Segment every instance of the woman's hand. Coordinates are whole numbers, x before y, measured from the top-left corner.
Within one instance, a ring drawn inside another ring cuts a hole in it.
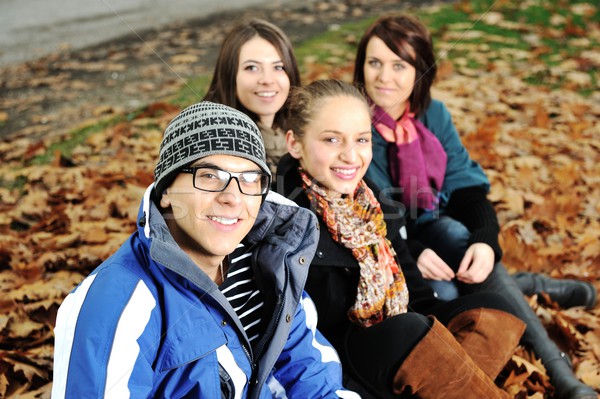
[[[465,283],[470,284],[481,283],[489,276],[494,266],[494,261],[495,257],[493,249],[488,244],[482,243],[473,243],[467,250],[459,266],[459,268],[456,274],[457,279]]]
[[[417,260],[417,265],[424,278],[439,281],[441,280],[448,281],[452,280],[455,276],[454,272],[432,249],[426,248],[419,256]]]

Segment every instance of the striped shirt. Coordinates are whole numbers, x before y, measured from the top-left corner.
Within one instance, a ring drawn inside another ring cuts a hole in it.
[[[237,314],[252,346],[254,346],[258,341],[265,328],[263,318],[264,302],[264,298],[255,281],[251,263],[252,250],[241,242],[229,257],[229,266],[226,278],[219,288]]]

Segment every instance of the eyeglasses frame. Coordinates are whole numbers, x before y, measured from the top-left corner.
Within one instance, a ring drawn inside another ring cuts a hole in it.
[[[262,196],[268,193],[271,183],[271,176],[263,171],[255,171],[233,172],[228,171],[217,167],[211,166],[191,166],[189,167],[181,168],[179,173],[185,173],[193,175],[193,187],[198,190],[208,192],[224,192],[234,178],[237,183],[239,191],[244,195],[253,196]],[[198,169],[211,169],[216,170],[227,173],[230,176],[227,182],[221,190],[209,190],[197,187],[196,184],[195,174]],[[263,191],[265,191],[258,194],[249,194],[243,191],[240,184],[239,176],[245,173],[256,173],[263,176],[267,176],[267,183]]]

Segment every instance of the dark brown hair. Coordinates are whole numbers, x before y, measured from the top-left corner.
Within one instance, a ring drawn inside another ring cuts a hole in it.
[[[264,20],[254,18],[249,20],[240,22],[234,26],[224,39],[216,63],[212,80],[204,100],[220,103],[233,107],[249,115],[253,121],[258,122],[260,118],[241,104],[237,97],[236,91],[236,79],[239,63],[239,56],[241,48],[245,43],[257,36],[261,37],[273,45],[282,58],[284,69],[290,81],[290,88],[300,86],[300,76],[297,61],[293,52],[293,48],[289,39],[282,30],[273,24]],[[286,113],[287,105],[287,100],[281,109],[276,113],[273,127],[278,127],[282,125],[282,119]]]
[[[349,83],[334,79],[316,80],[305,87],[295,87],[291,92],[289,98],[288,114],[285,123],[285,129],[293,131],[295,136],[299,138],[303,137],[306,126],[312,121],[315,114],[320,108],[322,101],[332,97],[352,97],[357,99],[364,103],[365,108],[370,114],[370,108],[363,93],[355,86]]]
[[[354,71],[354,83],[360,87],[364,87],[364,66],[366,59],[366,47],[371,38],[375,36],[382,40],[390,50],[416,69],[415,84],[409,99],[411,112],[418,116],[425,112],[431,101],[431,95],[430,90],[436,75],[437,69],[431,36],[426,27],[415,17],[403,14],[380,17],[365,32],[358,46]],[[411,47],[415,55],[414,59],[410,51]]]

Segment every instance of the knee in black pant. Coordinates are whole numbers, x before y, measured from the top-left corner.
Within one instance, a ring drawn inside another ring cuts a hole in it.
[[[512,305],[505,297],[498,293],[489,291],[484,291],[477,293],[471,295],[478,295],[474,302],[479,304],[479,307],[500,310],[511,314],[516,315],[516,310]]]
[[[460,297],[449,302],[448,303],[451,310],[449,319],[450,319],[460,313],[469,310],[479,308],[486,308],[500,310],[511,314],[516,315],[516,310],[506,298],[498,293],[490,291],[481,291],[479,292],[471,293]]]
[[[395,374],[402,363],[413,349],[430,330],[433,320],[421,314],[410,312],[386,319],[382,322],[368,328],[356,328],[348,334],[345,346],[345,358],[347,362],[343,367],[364,385],[378,391],[385,387],[391,387],[391,379]]]

